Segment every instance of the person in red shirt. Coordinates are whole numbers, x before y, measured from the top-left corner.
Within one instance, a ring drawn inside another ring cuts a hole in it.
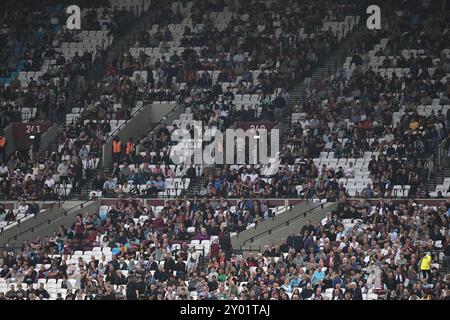
[[[211,260],[214,257],[218,258],[220,253],[220,246],[217,240],[214,240],[210,247],[210,252],[209,252]]]
[[[163,232],[165,227],[164,220],[161,213],[158,213],[157,217],[153,222],[153,227],[162,233]]]
[[[73,227],[75,235],[74,235],[76,239],[82,239],[85,231],[85,227],[82,219],[82,215],[80,214],[78,214],[75,222]]]
[[[257,266],[257,262],[255,258],[254,258],[252,253],[249,253],[249,255],[247,259],[247,266],[250,267],[255,267]]]

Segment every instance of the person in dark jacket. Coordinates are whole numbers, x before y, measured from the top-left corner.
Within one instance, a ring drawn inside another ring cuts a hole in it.
[[[219,239],[220,246],[221,248],[225,253],[226,258],[229,259],[230,259],[232,251],[233,250],[230,235],[228,231],[226,232],[225,232],[224,236]]]
[[[167,253],[164,260],[164,269],[166,272],[171,273],[174,271],[175,271],[176,267],[175,261],[171,258],[170,254]]]

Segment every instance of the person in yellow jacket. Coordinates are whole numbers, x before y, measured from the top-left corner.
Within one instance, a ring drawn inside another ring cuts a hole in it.
[[[422,273],[423,278],[427,278],[429,284],[431,280],[431,268],[432,258],[430,253],[428,251],[422,258],[420,262],[420,269]]]

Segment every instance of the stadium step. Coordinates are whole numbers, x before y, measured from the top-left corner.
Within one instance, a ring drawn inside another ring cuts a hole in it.
[[[202,176],[197,176],[195,179],[191,180],[191,182],[187,193],[188,197],[192,198],[196,195],[201,194],[207,181],[206,177]]]
[[[430,179],[427,180],[426,186],[426,190],[429,192],[433,192],[435,191],[437,186],[442,185],[444,182],[445,178],[450,178],[450,168],[447,167],[439,164],[438,160],[439,156],[439,148],[436,148],[436,149],[429,159],[431,159],[432,157],[434,168],[434,176]]]
[[[360,24],[355,27],[340,44],[337,48],[318,65],[312,70],[312,74],[311,83],[322,80],[324,78],[336,73],[338,69],[342,66],[353,45],[362,35],[361,31],[366,27],[361,18]],[[285,117],[283,123],[288,128],[292,127],[291,116],[293,112],[302,112],[301,107],[304,103],[307,96],[306,91],[307,88],[302,78],[289,92],[290,100],[289,115]],[[282,137],[282,144],[287,144],[287,134],[288,130],[284,130]]]
[[[244,250],[243,254],[256,250],[262,250],[265,245],[272,245],[274,241],[278,241],[283,238],[287,237],[291,232],[298,233],[308,220],[311,220],[313,225],[317,225],[326,215],[327,212],[331,212],[337,208],[337,203],[322,203],[322,204],[303,201],[292,207],[279,207],[279,211],[275,211],[275,216],[260,222],[252,228],[248,228],[240,233],[231,238],[233,248]]]
[[[128,32],[120,37],[114,42],[109,51],[106,60],[106,64],[113,63],[119,56],[125,52],[127,52],[130,47],[135,45],[136,41],[141,33],[151,29],[152,23],[149,14],[145,14],[139,18],[129,30]]]

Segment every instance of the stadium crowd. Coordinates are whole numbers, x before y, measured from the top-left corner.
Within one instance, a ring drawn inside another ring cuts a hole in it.
[[[65,5],[60,1],[49,0],[44,2],[26,4],[9,1],[2,6],[3,35],[7,50],[2,50],[8,60],[0,88],[1,111],[0,120],[1,127],[0,136],[4,136],[3,130],[10,122],[37,121],[65,122],[67,113],[76,107],[84,107],[80,118],[67,125],[60,137],[60,148],[54,152],[46,151],[39,153],[39,144],[33,148],[33,157],[15,152],[6,159],[2,149],[2,159],[9,172],[2,171],[2,180],[1,195],[5,198],[16,198],[20,195],[25,198],[46,200],[55,198],[61,194],[53,187],[58,184],[61,176],[63,183],[74,185],[74,191],[80,188],[81,180],[87,177],[94,168],[92,162],[99,157],[99,152],[109,130],[109,119],[121,120],[121,110],[114,110],[113,104],[118,98],[112,96],[113,92],[106,82],[97,86],[94,82],[85,83],[90,77],[89,72],[95,76],[103,72],[108,44],[104,42],[92,50],[77,53],[72,57],[66,57],[61,49],[61,45],[68,42],[73,43],[82,41],[79,31],[69,31],[65,25],[66,18]],[[78,1],[83,8],[83,27],[88,30],[108,30],[110,35],[117,34],[133,20],[133,13],[120,8],[113,10],[106,1]],[[17,75],[19,71],[34,71],[43,73],[36,78],[19,79]],[[83,119],[103,119],[104,124],[84,123]],[[56,62],[42,71],[44,59],[52,59]],[[124,95],[115,85],[114,90]],[[27,10],[18,10],[24,4]],[[17,21],[23,21],[21,26],[17,25]],[[17,14],[21,14],[21,19],[17,19]],[[99,15],[98,7],[102,9]],[[10,79],[9,83],[4,79]]]
[[[311,84],[307,100],[301,107],[302,114],[294,125],[280,156],[281,170],[267,178],[257,166],[223,167],[219,173],[208,177],[204,192],[190,200],[186,198],[167,201],[162,208],[143,206],[140,201],[126,198],[137,194],[133,188],[116,190],[116,184],[141,184],[151,182],[150,194],[163,189],[166,177],[197,175],[194,167],[172,169],[167,151],[171,131],[163,124],[158,131],[134,144],[132,140],[124,141],[110,174],[95,176],[93,190],[104,190],[106,195],[121,195],[121,199],[109,209],[80,213],[72,226],[61,226],[60,231],[24,243],[16,254],[3,252],[0,262],[0,285],[8,289],[0,292],[0,299],[21,300],[47,299],[56,294],[56,299],[75,300],[103,299],[124,300],[351,300],[374,299],[401,300],[448,300],[450,262],[448,222],[450,202],[426,206],[412,199],[393,202],[390,192],[394,184],[411,185],[410,197],[426,195],[425,183],[434,173],[424,159],[447,134],[447,115],[439,114],[425,117],[414,111],[417,104],[448,103],[449,85],[438,81],[448,70],[448,58],[441,55],[449,33],[443,33],[449,22],[443,12],[414,27],[416,14],[436,13],[436,7],[424,8],[413,1],[411,12],[400,17],[392,9],[388,29],[367,37],[352,50],[354,67],[350,76],[343,69],[332,78]],[[291,81],[309,77],[311,66],[336,46],[336,38],[329,33],[305,41],[287,37],[302,24],[308,34],[318,31],[327,1],[315,1],[299,7],[274,3],[270,11],[254,5],[237,7],[241,20],[235,18],[224,31],[212,30],[213,21],[207,15],[208,7],[222,9],[223,1],[197,1],[191,19],[206,26],[206,31],[186,29],[182,41],[186,47],[203,47],[200,55],[188,48],[181,57],[152,61],[151,57],[142,52],[137,59],[128,53],[106,68],[105,81],[99,86],[115,97],[102,101],[105,92],[87,97],[81,111],[83,115],[62,133],[60,154],[43,155],[43,173],[30,173],[20,181],[22,161],[14,156],[0,168],[0,174],[15,177],[10,186],[4,183],[0,191],[14,197],[47,191],[28,184],[33,175],[46,186],[55,182],[52,174],[57,171],[59,180],[64,183],[72,176],[76,187],[83,171],[90,172],[92,160],[99,155],[102,143],[110,130],[108,122],[122,117],[113,104],[120,99],[125,119],[129,117],[136,97],[149,96],[156,101],[167,99],[174,100],[192,111],[194,119],[221,129],[229,127],[239,118],[255,115],[234,110],[232,103],[234,92],[220,84],[237,81],[237,76],[248,79],[237,84],[239,92],[271,94],[278,88],[286,94]],[[314,226],[310,221],[284,239],[249,254],[231,246],[231,234],[243,231],[250,225],[272,217],[273,211],[263,198],[285,198],[300,196],[338,201],[338,207]],[[362,191],[365,197],[380,199],[371,203],[364,199],[358,202],[347,199],[346,188],[338,179],[356,177],[352,163],[336,169],[316,165],[313,160],[325,151],[340,157],[360,158],[365,152],[387,151],[385,155],[371,157],[368,169],[372,184]],[[395,56],[384,60],[383,67],[409,68],[409,75],[382,76],[369,67],[368,52],[383,38],[390,38],[381,56]],[[144,33],[139,40],[145,47],[171,41],[170,30],[162,29],[155,34]],[[399,52],[407,42],[429,51],[422,57],[411,56],[403,59]],[[289,96],[282,94],[268,104],[275,115],[276,104],[289,105]],[[198,70],[220,70],[217,85],[206,72],[198,76]],[[249,71],[266,64],[260,79],[251,79]],[[441,56],[432,76],[427,70],[436,55]],[[282,37],[271,38],[275,26],[282,26]],[[183,21],[181,12],[177,10],[168,15],[176,21]],[[0,208],[0,218],[10,222],[11,214]],[[173,78],[187,84],[183,89],[173,86]],[[240,199],[235,207],[229,206],[228,196]],[[147,83],[134,72],[147,71]],[[201,65],[200,57],[214,62],[212,66]],[[92,117],[101,122],[84,124],[85,117]],[[395,112],[404,112],[399,122],[394,124]],[[144,165],[143,169],[130,170],[129,164]],[[169,11],[169,6],[162,5],[158,12]],[[239,41],[235,41],[237,33],[246,35]],[[244,57],[243,52],[251,52],[251,60]],[[157,70],[158,80],[151,79]]]
[[[320,166],[312,164],[312,159],[320,157],[322,153],[331,153],[333,158],[363,158],[365,153],[370,152],[378,154],[371,157],[365,178],[371,179],[371,185],[357,192],[357,196],[373,197],[384,196],[397,196],[392,190],[395,185],[410,186],[408,197],[429,197],[427,181],[436,174],[432,155],[441,141],[448,136],[448,120],[450,110],[422,114],[418,106],[441,105],[449,104],[449,82],[444,80],[449,70],[449,55],[445,52],[449,34],[446,30],[449,18],[440,15],[418,22],[410,21],[417,12],[413,10],[400,16],[392,9],[386,27],[378,32],[366,31],[360,43],[355,43],[350,51],[352,70],[340,69],[335,75],[312,84],[308,99],[302,104],[298,120],[294,120],[287,137],[287,144],[281,152],[281,164],[300,165],[286,173],[282,170],[267,184],[269,189],[278,184],[278,192],[284,196],[303,196],[324,198],[339,198],[340,192],[347,193],[346,187],[339,182],[339,178],[355,178],[355,161],[342,166]],[[227,172],[209,178],[205,186],[205,194],[220,193],[233,196],[240,192],[229,192],[230,189],[240,188],[241,180],[236,184],[236,177]],[[384,37],[388,39],[386,46],[375,52],[375,57],[384,57],[379,68],[402,68],[403,74],[382,75],[372,64],[369,53]],[[260,193],[260,181],[264,176],[257,168],[253,178],[241,182],[249,192]],[[424,53],[420,55],[412,53],[405,57],[401,51],[406,48],[424,49]],[[422,8],[429,13],[441,6],[438,2],[435,7]],[[304,184],[300,189],[308,191],[298,193],[295,186]],[[418,40],[414,38],[417,32],[421,32]],[[395,119],[395,113],[400,113],[400,119]],[[270,195],[277,194],[271,190]]]
[[[201,24],[204,28],[195,28],[185,27],[181,43],[185,48],[181,55],[174,53],[169,57],[155,58],[141,50],[136,57],[129,53],[125,54],[115,65],[109,66],[111,73],[135,78],[138,95],[153,101],[177,101],[180,105],[193,114],[192,121],[202,121],[204,128],[216,127],[221,130],[229,127],[238,121],[253,121],[257,119],[268,119],[274,121],[279,113],[289,105],[289,95],[288,90],[292,85],[293,81],[310,77],[312,68],[320,62],[339,42],[339,32],[321,31],[321,19],[325,17],[325,12],[320,10],[327,4],[322,1],[295,6],[295,11],[275,3],[269,8],[262,3],[234,8],[240,13],[220,32],[211,22],[211,14],[223,6],[221,1],[215,2],[208,6],[202,0],[192,5],[190,17],[196,24]],[[164,124],[159,132],[153,133],[133,145],[132,157],[122,148],[120,160],[126,160],[127,164],[139,165],[148,161],[152,164],[171,164],[166,156],[168,147],[172,145],[171,134],[178,126],[167,128]],[[160,47],[162,53],[165,46],[174,39],[167,25],[169,21],[161,22],[154,34],[150,31],[142,34],[136,46],[143,47]],[[235,96],[242,94],[260,94],[257,105],[236,106]],[[355,13],[356,7],[347,3],[334,7],[337,20]],[[178,23],[184,18],[179,6],[170,16]],[[310,37],[301,37],[294,31],[304,27]],[[208,71],[219,72],[216,81]],[[214,39],[225,39],[222,44],[215,44]],[[277,27],[282,31],[280,35],[275,36]],[[191,123],[186,130],[194,130]],[[124,147],[129,141],[120,141]],[[252,32],[257,24],[257,32]],[[109,176],[104,176],[103,181],[107,180]],[[259,70],[256,77],[254,70]]]
[[[226,200],[208,200],[196,198],[191,202],[185,199],[169,202],[157,213],[150,207],[145,208],[133,201],[121,200],[104,215],[94,212],[78,216],[75,223],[69,227],[62,226],[60,231],[24,244],[19,255],[13,256],[4,251],[0,275],[10,286],[8,291],[3,293],[6,299],[40,299],[49,297],[44,285],[36,284],[41,280],[55,279],[58,287],[63,289],[65,299],[141,299],[162,300],[187,299],[210,300],[239,299],[274,300],[361,300],[367,296],[391,300],[425,300],[448,299],[448,277],[439,273],[438,255],[443,254],[449,271],[448,217],[450,206],[448,202],[435,207],[419,205],[411,200],[395,204],[390,200],[380,200],[373,206],[367,202],[342,202],[336,211],[331,212],[317,225],[308,223],[279,242],[268,245],[257,254],[250,253],[245,257],[231,247],[230,233],[244,229],[247,214],[253,218],[260,213],[268,213],[268,206],[258,200],[238,202],[236,213],[231,212]],[[95,247],[103,247],[102,257],[80,257],[71,262],[68,257],[77,250],[91,251]],[[211,241],[208,253],[197,251],[189,240]],[[112,253],[112,261],[106,261],[105,251]],[[63,295],[58,292],[58,299],[63,299]],[[196,232],[188,231],[193,226]]]

